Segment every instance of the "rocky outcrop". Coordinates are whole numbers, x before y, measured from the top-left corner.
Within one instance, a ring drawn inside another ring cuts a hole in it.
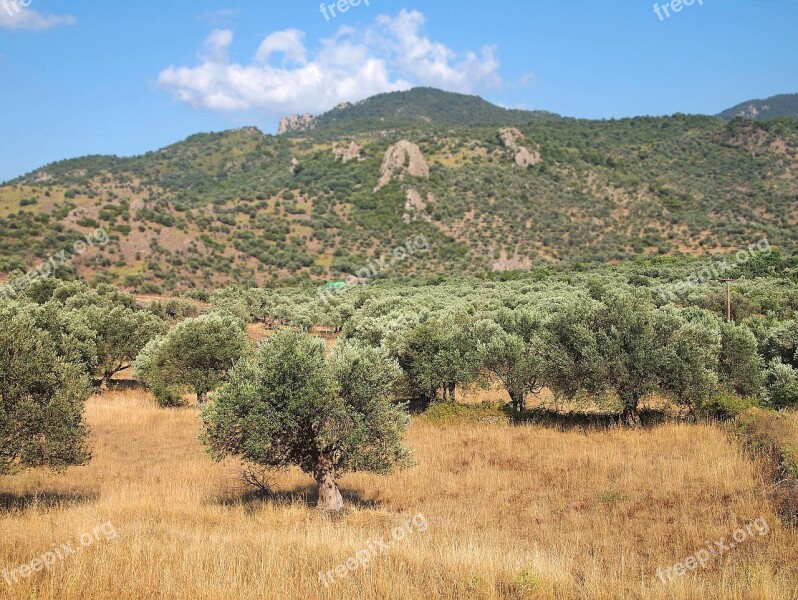
[[[768,105],[763,104],[761,105],[753,104],[749,104],[737,113],[736,117],[741,117],[747,119],[755,119],[761,114],[770,111],[771,107]]]
[[[520,167],[527,167],[536,165],[541,162],[541,155],[537,152],[532,152],[524,147],[520,147],[516,153],[515,160],[516,165]]]
[[[501,251],[500,258],[491,262],[491,270],[495,272],[500,272],[514,270],[529,270],[532,266],[532,262],[529,257],[509,256],[506,251]]]
[[[423,211],[426,207],[426,203],[422,197],[419,192],[412,188],[407,190],[406,198],[407,198],[405,209],[407,211]]]
[[[406,197],[405,212],[402,219],[407,223],[413,222],[420,218],[426,221],[430,220],[429,216],[425,212],[427,205],[435,202],[436,198],[432,193],[428,193],[426,201],[416,189],[411,188],[406,191]]]
[[[282,135],[286,133],[308,131],[315,128],[317,121],[315,117],[309,113],[304,115],[294,115],[281,119],[279,123],[277,134]]]
[[[361,148],[353,139],[350,143],[348,148],[344,148],[335,144],[333,147],[333,153],[337,161],[339,158],[345,164],[353,160],[363,160],[361,156]]]
[[[429,178],[429,167],[418,146],[411,142],[403,140],[389,147],[386,153],[381,168],[381,177],[377,186],[374,191],[376,192],[392,181],[394,177],[404,179],[406,175],[423,178]]]
[[[517,128],[505,128],[499,130],[498,137],[503,146],[515,152],[514,160],[517,166],[525,168],[539,164],[542,160],[541,156],[539,152],[533,152],[519,143],[526,138]]]
[[[519,141],[525,139],[525,137],[517,128],[504,128],[499,130],[498,135],[500,141],[504,147],[514,150],[517,150],[519,145]]]

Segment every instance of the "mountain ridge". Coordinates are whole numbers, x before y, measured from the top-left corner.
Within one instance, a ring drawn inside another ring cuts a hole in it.
[[[133,157],[91,156],[54,162],[0,186],[0,276],[31,268],[69,243],[103,226],[113,242],[78,257],[72,266],[76,275],[145,293],[192,288],[336,281],[420,234],[430,241],[430,251],[395,266],[388,275],[546,268],[553,265],[624,261],[634,257],[698,256],[738,249],[767,236],[774,246],[792,252],[798,245],[798,120],[723,121],[715,117],[680,115],[600,121],[550,118],[518,124],[442,124],[414,118],[380,123],[366,104],[366,114],[308,132],[275,136],[252,127],[194,135],[161,149]]]
[[[764,99],[749,100],[736,105],[718,114],[719,118],[729,121],[735,118],[743,118],[753,120],[767,120],[781,117],[798,118],[798,94],[780,94]]]
[[[478,96],[455,93],[427,87],[417,87],[409,90],[379,94],[354,103],[345,102],[318,116],[309,114],[289,116],[281,120],[277,134],[306,133],[313,130],[327,130],[334,129],[336,133],[349,133],[348,125],[362,132],[364,125],[376,128],[391,128],[422,124],[463,126],[474,125],[492,126],[507,125],[517,125],[563,118],[559,115],[546,111],[532,111],[517,109],[507,109],[491,103]]]

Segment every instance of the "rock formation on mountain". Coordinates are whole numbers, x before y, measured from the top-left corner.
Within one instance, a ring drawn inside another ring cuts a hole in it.
[[[410,141],[402,140],[390,147],[386,153],[381,168],[381,177],[377,186],[374,191],[378,191],[386,185],[395,177],[401,180],[407,175],[424,178],[429,178],[429,167],[418,146]]]
[[[355,160],[362,161],[361,152],[361,148],[353,139],[346,148],[337,144],[333,145],[333,153],[337,161],[339,158],[345,164],[350,161]]]
[[[309,113],[304,115],[294,115],[281,119],[279,123],[277,134],[282,135],[286,133],[308,131],[314,129],[316,125],[316,118]]]
[[[503,146],[516,152],[514,159],[517,166],[525,168],[540,163],[542,159],[539,152],[532,152],[524,146],[520,145],[519,141],[526,138],[517,128],[504,128],[499,130],[498,136]]]

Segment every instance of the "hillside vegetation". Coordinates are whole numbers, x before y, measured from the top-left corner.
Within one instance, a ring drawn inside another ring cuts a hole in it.
[[[334,109],[301,124],[300,130],[312,129],[315,136],[323,135],[330,136],[361,133],[365,130],[395,129],[432,124],[454,126],[496,126],[523,125],[533,122],[547,121],[559,119],[559,115],[545,111],[533,111],[503,108],[490,103],[479,97],[441,91],[433,88],[420,87],[408,91],[380,94],[354,104],[345,103]]]
[[[741,103],[721,113],[718,117],[728,120],[740,117],[755,120],[768,120],[783,117],[798,118],[798,94],[781,94],[762,100],[752,100]]]
[[[779,120],[762,123],[691,116],[595,121],[544,119],[483,105],[481,100],[464,96],[443,115],[430,111],[422,89],[400,106],[403,115],[431,114],[428,120],[381,123],[374,110],[393,111],[397,97],[389,95],[344,109],[326,126],[300,134],[270,137],[253,128],[197,135],[161,150],[130,158],[92,156],[55,163],[0,186],[0,274],[27,270],[100,227],[110,235],[110,243],[90,249],[63,266],[90,280],[113,283],[135,291],[153,293],[197,287],[218,288],[232,282],[247,285],[337,280],[422,235],[429,245],[426,251],[389,267],[392,274],[525,269],[565,264],[618,262],[633,256],[700,255],[743,248],[764,238],[783,251],[794,252],[798,238],[798,120]],[[503,113],[505,126],[475,123],[497,119]]]

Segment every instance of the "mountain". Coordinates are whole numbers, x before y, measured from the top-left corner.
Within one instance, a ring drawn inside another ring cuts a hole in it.
[[[782,117],[798,118],[798,94],[783,94],[770,97],[764,100],[751,100],[737,105],[719,114],[718,117],[728,121],[738,117],[754,120],[767,120]]]
[[[101,226],[111,239],[69,259],[61,271],[143,292],[222,287],[232,282],[244,285],[329,282],[376,263],[384,274],[399,276],[424,273],[497,271],[632,260],[642,256],[659,257],[738,251],[767,237],[773,246],[792,253],[798,245],[798,120],[724,122],[714,117],[681,115],[597,121],[545,117],[536,120],[522,111],[505,111],[473,98],[456,96],[456,103],[403,103],[401,97],[451,98],[446,94],[415,90],[404,95],[388,95],[336,110],[347,119],[323,115],[316,129],[273,137],[253,127],[197,135],[157,151],[130,158],[91,156],[54,163],[0,186],[0,276],[37,266]],[[464,113],[460,101],[474,106],[475,114]],[[408,244],[426,249],[407,255]]]
[[[405,91],[380,94],[354,104],[344,103],[317,118],[311,115],[294,115],[281,121],[277,134],[304,133],[312,130],[316,133],[343,134],[418,126],[441,125],[445,126],[502,125],[524,125],[528,123],[560,119],[559,115],[544,111],[532,111],[503,108],[490,103],[479,97],[441,91],[437,89],[420,87]]]

